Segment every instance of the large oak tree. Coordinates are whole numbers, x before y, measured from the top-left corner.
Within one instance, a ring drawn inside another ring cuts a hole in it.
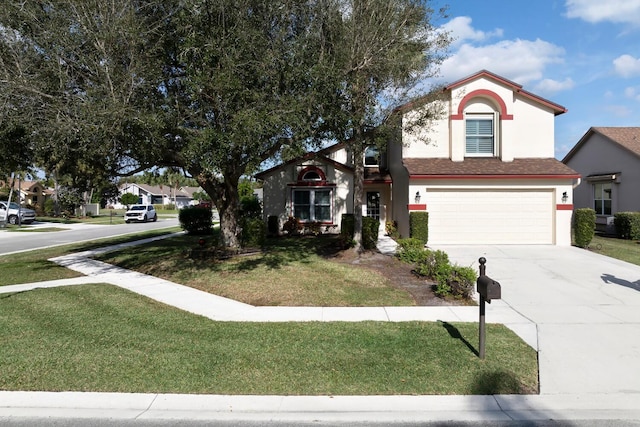
[[[56,176],[73,176],[74,185],[88,189],[97,182],[157,166],[178,169],[195,178],[219,208],[224,245],[238,247],[239,178],[255,172],[265,160],[291,157],[326,137],[348,138],[357,160],[365,148],[371,130],[383,123],[375,110],[381,94],[391,88],[404,87],[439,60],[432,53],[443,42],[430,24],[431,13],[426,1],[406,0],[56,0],[37,1],[5,0],[0,11],[0,121],[10,117],[26,129],[39,167]],[[361,203],[362,193],[360,162],[356,161],[356,207]]]

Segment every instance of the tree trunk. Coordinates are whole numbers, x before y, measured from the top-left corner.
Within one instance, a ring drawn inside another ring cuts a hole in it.
[[[361,253],[364,249],[363,244],[362,226],[363,222],[362,215],[362,208],[364,197],[364,166],[363,162],[364,150],[364,144],[362,132],[358,129],[355,133],[354,138],[353,150],[354,178],[354,240],[355,244],[354,249],[357,253]]]
[[[216,182],[214,177],[194,174],[198,182],[205,192],[208,194],[218,210],[220,218],[220,227],[222,243],[225,248],[232,249],[240,249],[240,244],[239,234],[240,234],[238,217],[239,211],[239,200],[238,187],[239,177],[225,176],[223,182]]]

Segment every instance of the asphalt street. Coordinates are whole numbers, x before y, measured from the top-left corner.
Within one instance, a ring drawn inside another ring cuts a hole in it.
[[[166,228],[179,225],[177,217],[171,218],[160,217],[157,222],[104,225],[70,224],[34,223],[24,229],[35,229],[41,227],[53,227],[65,229],[64,231],[41,233],[35,233],[14,231],[4,228],[0,228],[0,255],[74,243],[94,240],[143,231]]]

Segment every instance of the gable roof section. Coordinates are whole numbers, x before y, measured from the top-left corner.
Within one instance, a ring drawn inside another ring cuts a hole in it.
[[[504,162],[496,158],[467,158],[461,162],[455,162],[449,159],[437,158],[406,158],[404,162],[411,179],[539,179],[550,179],[554,178],[571,179],[580,178],[580,174],[561,162],[552,158],[516,159],[511,162]]]
[[[458,80],[445,86],[441,91],[446,92],[451,91],[472,81],[482,78],[486,78],[509,88],[514,92],[534,102],[550,108],[554,113],[554,115],[559,115],[568,112],[566,108],[560,105],[523,89],[521,85],[514,82],[487,70],[482,70],[471,75]],[[432,94],[428,94],[408,102],[394,109],[394,111],[404,113],[420,106],[434,98]]]
[[[482,78],[486,78],[508,87],[514,92],[517,93],[530,100],[543,105],[553,110],[555,115],[566,113],[568,111],[565,107],[527,91],[523,89],[521,85],[489,71],[485,70],[481,70],[481,71],[456,81],[444,87],[444,91],[449,91],[475,80]]]
[[[276,171],[298,162],[312,160],[317,160],[331,165],[338,169],[353,172],[353,168],[331,159],[320,153],[325,152],[323,151],[334,147],[339,144],[334,145],[318,152],[311,152],[299,157],[293,159],[275,166],[264,171],[258,173],[253,176],[257,179],[264,179],[268,175]]]
[[[168,194],[166,189],[170,189],[170,186],[166,185],[162,189],[158,186],[153,186],[145,184],[135,183],[126,183],[122,185],[121,184],[120,189],[123,190],[130,188],[130,187],[135,186],[143,190],[149,194],[156,196],[165,196]]]
[[[563,163],[567,163],[582,147],[594,134],[599,134],[601,135],[613,143],[627,150],[636,156],[640,157],[640,127],[591,127],[583,136],[580,140],[567,154],[562,161]]]

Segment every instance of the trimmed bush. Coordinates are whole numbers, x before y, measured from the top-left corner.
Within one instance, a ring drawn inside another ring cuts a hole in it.
[[[268,234],[272,236],[278,236],[279,226],[278,216],[272,215],[268,217],[267,226]]]
[[[574,211],[574,230],[576,247],[587,248],[592,240],[595,232],[595,227],[596,215],[595,210],[588,208],[579,208]]]
[[[428,212],[410,212],[410,237],[420,239],[424,244],[428,244]]]
[[[614,214],[614,223],[617,236],[623,239],[640,240],[640,212],[622,212]]]
[[[362,217],[362,233],[363,247],[368,250],[376,249],[378,239],[380,223],[378,219],[370,217]]]
[[[354,233],[355,219],[354,214],[342,214],[340,233],[341,236],[344,241],[349,241],[353,240]]]
[[[179,211],[179,221],[182,227],[188,234],[199,235],[213,234],[212,213],[210,209],[198,207],[187,207]]]
[[[474,291],[474,288],[478,277],[476,272],[473,268],[454,265],[452,268],[451,273],[448,279],[449,294],[455,298],[470,298]]]
[[[261,247],[265,244],[267,227],[264,221],[259,218],[243,218],[242,222],[241,245],[244,247]]]
[[[396,252],[396,257],[405,263],[416,264],[423,262],[429,254],[429,251],[425,250],[422,240],[415,238],[406,238],[397,240],[398,245]]]
[[[369,250],[375,248],[378,240],[379,228],[379,220],[371,217],[362,216],[362,244],[363,248]],[[343,214],[342,217],[340,232],[341,240],[344,242],[352,242],[354,237],[355,222],[355,218],[354,214]]]

